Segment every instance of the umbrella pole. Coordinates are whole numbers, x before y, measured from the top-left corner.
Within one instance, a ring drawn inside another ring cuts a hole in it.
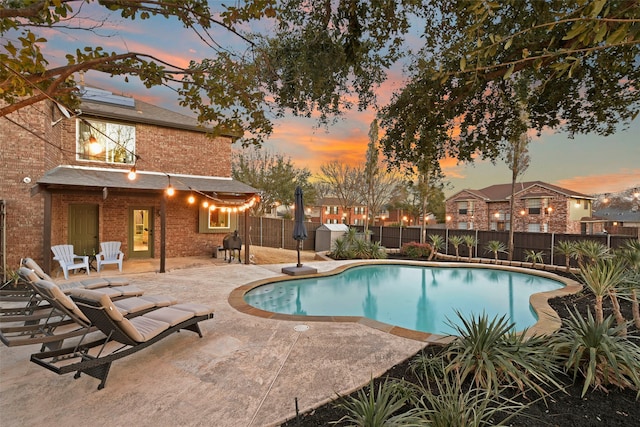
[[[297,267],[301,267],[302,265],[300,259],[300,250],[301,242],[302,241],[298,240],[297,251],[298,260]]]

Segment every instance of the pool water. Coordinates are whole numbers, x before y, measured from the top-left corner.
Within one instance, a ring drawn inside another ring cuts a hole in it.
[[[407,265],[382,264],[353,267],[335,275],[281,281],[256,287],[245,294],[245,301],[250,305],[267,311],[285,314],[316,316],[362,316],[385,323],[423,332],[442,334],[455,334],[455,329],[448,323],[461,324],[457,311],[467,318],[485,313],[490,317],[506,315],[519,331],[536,323],[538,318],[528,302],[532,294],[555,290],[564,286],[561,282],[538,276],[497,269],[454,267],[426,267]]]

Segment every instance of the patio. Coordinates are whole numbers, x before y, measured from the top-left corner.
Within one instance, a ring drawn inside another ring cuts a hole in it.
[[[297,397],[300,412],[356,389],[418,351],[425,344],[382,332],[360,324],[348,323],[308,322],[309,330],[300,332],[294,329],[300,322],[265,319],[244,314],[232,308],[227,301],[231,291],[237,287],[254,281],[282,275],[283,264],[253,265],[229,264],[220,259],[195,257],[167,259],[166,274],[157,274],[159,261],[125,261],[124,275],[148,294],[170,294],[182,301],[202,302],[215,307],[215,319],[201,323],[204,335],[202,339],[191,333],[174,334],[145,350],[113,363],[105,389],[97,391],[98,381],[87,376],[74,380],[73,375],[58,376],[29,361],[29,356],[39,350],[38,346],[0,348],[0,411],[4,426],[49,424],[60,425],[116,425],[165,426],[174,425],[197,426],[275,426],[295,416],[295,401]],[[304,262],[322,273],[345,263],[333,261]],[[117,269],[107,267],[100,275],[107,277],[119,275]]]

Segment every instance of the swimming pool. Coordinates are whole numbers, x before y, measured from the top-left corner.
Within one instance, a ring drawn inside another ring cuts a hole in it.
[[[490,317],[506,315],[519,331],[536,323],[537,317],[529,302],[531,295],[563,288],[565,284],[557,280],[514,271],[490,268],[431,266],[427,267],[407,264],[368,264],[348,268],[340,273],[324,276],[286,280],[263,284],[247,291],[243,297],[246,304],[268,312],[302,316],[358,316],[416,331],[443,335],[455,333],[448,321],[458,322],[457,311],[467,318],[484,312]]]

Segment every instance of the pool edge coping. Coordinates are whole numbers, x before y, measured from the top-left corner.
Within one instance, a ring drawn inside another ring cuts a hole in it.
[[[289,321],[357,323],[387,333],[404,338],[424,342],[430,345],[445,345],[454,340],[456,336],[435,334],[413,330],[385,323],[360,316],[312,316],[290,315],[266,311],[250,305],[244,301],[244,295],[250,290],[269,283],[317,277],[325,277],[339,274],[350,268],[375,264],[404,265],[411,265],[424,267],[475,268],[492,269],[510,271],[538,276],[561,282],[564,286],[560,289],[532,294],[530,298],[530,303],[538,318],[537,322],[525,330],[527,337],[550,334],[558,330],[561,326],[561,319],[557,312],[548,304],[548,299],[579,293],[584,287],[575,280],[542,270],[494,264],[455,262],[415,261],[397,260],[361,260],[351,263],[341,265],[329,271],[305,275],[295,276],[283,275],[251,282],[235,288],[229,293],[228,302],[231,307],[242,313],[267,319]]]

